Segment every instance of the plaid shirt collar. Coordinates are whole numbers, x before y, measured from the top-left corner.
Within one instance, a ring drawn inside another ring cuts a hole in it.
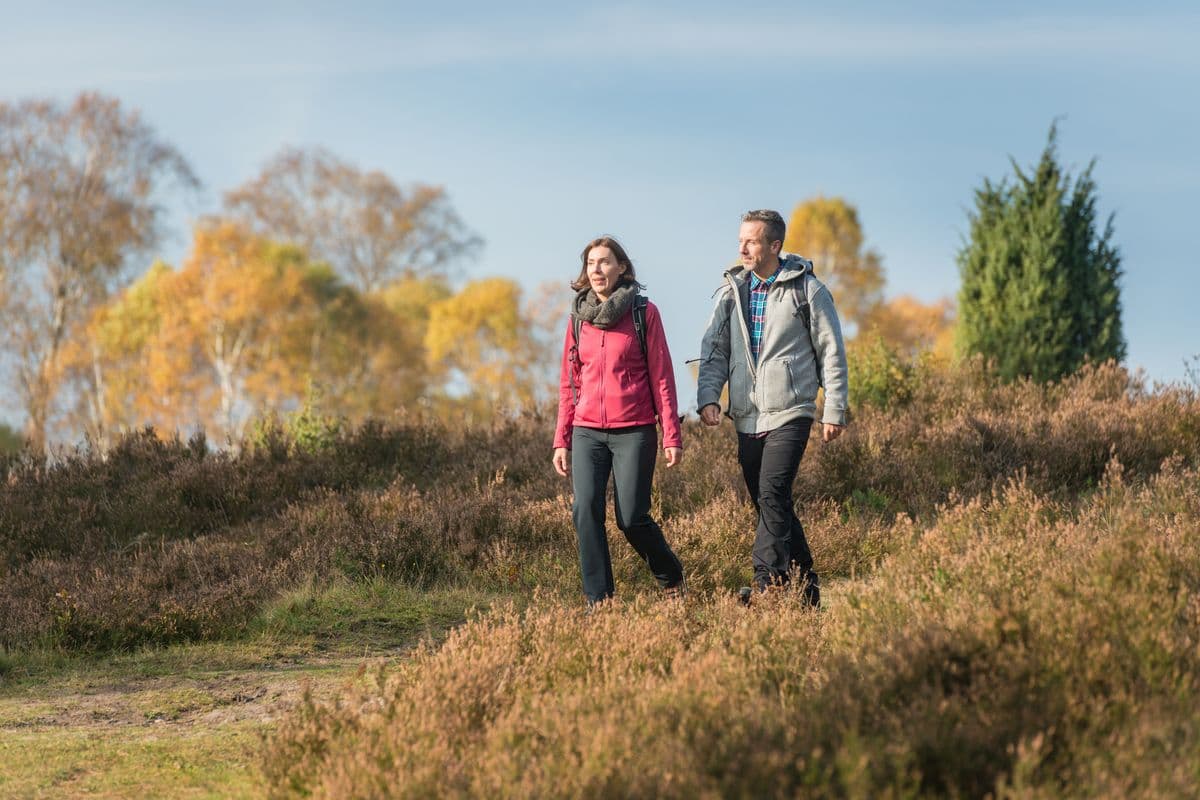
[[[781,260],[775,271],[767,279],[760,279],[754,271],[749,271],[749,285],[752,292],[760,289],[764,284],[768,290],[782,270],[784,265]]]

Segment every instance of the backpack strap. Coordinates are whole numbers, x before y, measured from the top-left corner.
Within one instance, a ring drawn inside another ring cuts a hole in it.
[[[642,354],[647,367],[647,375],[649,378],[649,365],[647,341],[647,332],[646,313],[648,298],[640,294],[635,297],[632,312],[632,319]],[[658,401],[653,389],[653,383],[651,380],[651,402],[657,416],[661,419]]]
[[[796,314],[801,318],[807,330],[809,330],[811,340],[811,308],[807,297],[806,286],[809,273],[805,273],[798,282],[793,283],[793,287],[794,298],[797,308]]]
[[[811,308],[807,296],[807,282],[813,273],[806,271],[799,281],[793,281],[792,286],[794,301],[796,305],[796,316],[800,317],[809,335],[810,343],[814,358],[814,364],[817,372],[818,384],[823,387],[823,378],[820,360],[815,348],[815,341],[812,330]]]
[[[632,319],[642,353],[648,364],[647,334],[646,327],[646,311],[648,300],[644,295],[639,294],[635,298],[632,310]]]
[[[579,353],[579,346],[582,323],[580,318],[572,314],[570,318],[572,328],[572,345],[569,351],[568,359],[571,369],[570,379],[572,394],[572,405],[578,405],[580,387],[576,383],[576,372],[580,369],[581,363]]]

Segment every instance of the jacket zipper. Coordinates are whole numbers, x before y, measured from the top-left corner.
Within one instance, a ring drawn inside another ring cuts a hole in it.
[[[751,383],[749,400],[756,405],[755,396],[757,385],[757,370],[750,348],[749,331],[746,319],[746,309],[742,308],[740,292],[731,275],[727,272],[725,277],[733,293],[734,303],[737,311],[738,321],[743,334],[747,370]],[[731,389],[729,402],[731,409],[733,400]]]
[[[753,383],[756,377],[756,366],[754,363],[750,347],[748,327],[746,321],[746,310],[742,307],[740,291],[729,274],[726,272],[726,279],[733,292],[734,301],[738,312],[738,319],[743,335],[747,367]]]
[[[601,378],[599,382],[600,386],[600,395],[601,427],[607,428],[607,414],[604,387],[605,382],[603,376],[607,374],[606,363],[606,331],[600,328],[601,340],[600,344],[601,352],[600,364],[601,368],[600,373]]]

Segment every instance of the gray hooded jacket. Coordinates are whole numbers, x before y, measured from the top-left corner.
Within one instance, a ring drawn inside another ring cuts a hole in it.
[[[719,403],[724,385],[729,384],[729,406],[726,411],[739,433],[755,434],[770,431],[798,417],[816,418],[816,400],[819,386],[825,388],[822,422],[845,425],[848,397],[847,362],[839,320],[829,291],[812,273],[812,262],[792,254],[781,254],[782,269],[769,289],[759,359],[756,365],[751,356],[747,318],[749,302],[749,272],[741,266],[727,271],[703,339],[699,370],[697,408]],[[809,303],[811,325],[805,327],[798,292],[803,292]]]

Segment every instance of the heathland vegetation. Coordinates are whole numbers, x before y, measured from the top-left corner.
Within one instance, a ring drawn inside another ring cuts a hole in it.
[[[35,653],[103,654],[174,643],[245,640],[274,625],[297,630],[335,597],[379,595],[381,585],[408,598],[455,596],[482,604],[466,624],[330,699],[305,701],[270,734],[262,756],[266,788],[276,796],[480,795],[789,795],[806,790],[841,796],[1004,791],[1024,795],[1168,794],[1183,791],[1200,767],[1200,730],[1197,726],[1200,545],[1200,401],[1186,388],[1147,388],[1116,365],[1088,368],[1057,384],[1001,383],[969,363],[957,371],[908,372],[904,403],[860,411],[850,436],[825,447],[815,441],[796,485],[815,553],[829,579],[825,611],[805,611],[786,594],[748,610],[734,603],[731,591],[745,580],[751,510],[742,496],[729,433],[687,425],[686,462],[659,475],[654,510],[689,571],[691,594],[682,605],[663,601],[626,548],[615,546],[619,601],[597,615],[583,614],[565,484],[547,469],[546,420],[535,415],[467,429],[433,423],[339,429],[316,413],[260,427],[237,455],[146,433],[125,438],[104,457],[85,451],[52,464],[28,455],[8,462],[0,500],[3,569],[0,621],[4,673],[18,676]],[[389,618],[366,616],[364,631],[388,634]]]

